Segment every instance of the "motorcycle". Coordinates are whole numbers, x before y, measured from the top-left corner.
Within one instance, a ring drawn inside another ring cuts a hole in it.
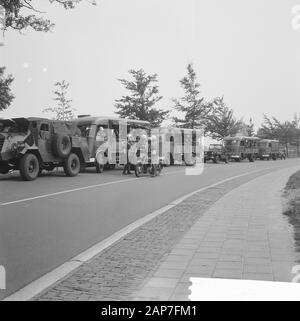
[[[151,159],[147,159],[147,155],[143,152],[138,158],[137,162],[135,166],[135,173],[136,177],[140,177],[143,175],[149,174],[152,177],[158,176],[161,174],[162,168],[162,163],[161,158],[158,163],[153,163],[152,164]],[[156,157],[156,151],[152,151],[151,153],[152,159]]]

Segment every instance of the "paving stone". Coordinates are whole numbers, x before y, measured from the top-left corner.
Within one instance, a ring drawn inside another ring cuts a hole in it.
[[[243,275],[243,279],[255,280],[270,281],[274,281],[274,277],[273,274],[269,274],[265,273],[264,274],[260,273],[244,273]]]
[[[175,294],[170,297],[170,301],[187,301],[191,300],[189,298],[189,294]]]
[[[168,269],[177,269],[181,270],[186,268],[188,266],[188,262],[186,261],[175,262],[175,261],[173,262],[163,262],[160,266],[161,268]]]
[[[175,288],[179,280],[179,278],[171,278],[157,277],[153,277],[147,282],[145,286],[148,287],[152,287],[169,288]]]
[[[191,260],[191,257],[190,256],[180,255],[168,255],[165,261],[174,262],[187,262]]]
[[[243,266],[242,262],[218,262],[216,265],[216,269],[236,269],[240,270],[244,267]]]
[[[242,277],[242,270],[234,269],[216,269],[213,274],[213,277],[217,278],[234,279],[241,279]]]
[[[190,278],[207,278],[211,277],[212,274],[210,273],[204,273],[206,272],[200,273],[189,273],[185,272],[180,279],[180,283],[185,283],[190,282]]]
[[[188,266],[186,270],[187,273],[195,273],[199,274],[203,273],[212,275],[212,274],[214,270],[214,266]]]
[[[173,295],[183,295],[181,294],[190,295],[191,293],[190,287],[192,285],[189,283],[179,283],[176,287],[173,293]]]
[[[142,290],[137,293],[137,297],[150,299],[151,300],[168,300],[171,296],[173,294],[174,290],[173,288],[168,288],[150,287],[144,287]]]
[[[245,264],[250,265],[264,265],[271,266],[271,261],[270,259],[262,258],[257,258],[247,257],[245,260]]]
[[[174,248],[171,252],[172,255],[180,255],[189,256],[189,257],[195,253],[195,250],[191,250],[183,249]]]
[[[182,276],[185,271],[184,269],[171,269],[159,268],[154,274],[154,276],[159,277],[179,278]]]
[[[244,272],[247,273],[263,273],[263,274],[267,273],[272,274],[272,267],[269,265],[249,265],[245,264],[244,268]]]
[[[241,255],[222,254],[221,254],[219,258],[219,262],[242,262],[243,260],[243,256]]]

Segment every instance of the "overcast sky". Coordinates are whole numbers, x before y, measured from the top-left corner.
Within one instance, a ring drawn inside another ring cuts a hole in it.
[[[38,8],[47,11],[47,15],[56,25],[52,33],[39,33],[28,31],[22,35],[12,31],[6,32],[4,40],[5,46],[0,48],[1,66],[6,66],[8,72],[13,74],[15,78],[13,88],[16,98],[12,105],[7,111],[0,113],[0,117],[31,116],[50,116],[42,113],[42,109],[53,106],[52,99],[53,84],[63,79],[70,83],[70,96],[78,114],[107,115],[114,115],[114,100],[120,98],[124,91],[117,79],[127,77],[128,70],[132,68],[142,68],[148,73],[155,73],[159,75],[160,92],[164,97],[159,106],[167,109],[172,107],[171,98],[183,95],[178,81],[185,75],[187,63],[193,62],[201,85],[203,96],[207,99],[224,95],[226,103],[234,109],[238,117],[243,117],[247,121],[251,116],[257,124],[261,121],[263,113],[271,114],[281,119],[291,119],[295,112],[300,113],[300,30],[294,30],[291,25],[293,5],[300,4],[300,0],[119,0],[97,0],[98,6],[92,6],[88,2],[78,5],[76,9],[67,11],[56,5],[41,5],[40,1],[36,1]]]

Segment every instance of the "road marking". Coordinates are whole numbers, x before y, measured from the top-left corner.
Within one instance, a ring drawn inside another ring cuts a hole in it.
[[[41,195],[18,200],[1,203],[0,202],[0,206],[5,206],[20,203],[34,200],[39,199],[55,196],[74,192],[105,186],[127,182],[134,181],[140,179],[146,178],[146,175],[145,177],[135,178],[126,179],[109,182],[92,185],[81,187],[75,188],[73,189],[56,192]],[[181,170],[179,171],[174,171],[163,174],[165,175],[169,175],[183,172],[185,171]]]
[[[135,181],[136,180],[146,178],[146,175],[145,177],[135,178],[126,179],[109,182],[92,185],[81,187],[75,188],[73,189],[56,192],[40,195],[31,197],[8,202],[0,203],[0,206],[6,206],[25,202],[55,196],[59,195],[66,194],[83,190],[86,190],[100,187],[105,186],[117,184],[125,182]],[[183,173],[186,171],[184,170],[176,170],[178,171],[173,171],[165,173],[163,173],[164,177],[166,175],[170,175],[179,173]],[[269,167],[263,169],[267,169],[278,168],[282,166],[277,166],[273,167]],[[209,169],[214,167],[208,167],[205,169]]]
[[[57,282],[59,281],[84,263],[91,259],[116,242],[134,230],[161,214],[162,214],[182,202],[189,197],[195,194],[217,186],[229,181],[242,177],[267,170],[280,168],[283,166],[278,166],[274,167],[270,167],[253,171],[228,178],[201,188],[175,200],[169,204],[141,218],[115,233],[109,237],[98,243],[51,271],[42,276],[9,296],[3,299],[3,301],[26,301],[31,299],[47,289]],[[300,166],[294,166],[298,168]]]

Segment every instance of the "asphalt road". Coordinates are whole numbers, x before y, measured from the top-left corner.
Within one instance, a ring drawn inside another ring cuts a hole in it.
[[[0,176],[0,264],[6,268],[6,279],[7,287],[6,291],[0,290],[0,299],[8,295],[46,273],[98,242],[138,219],[162,207],[176,199],[195,190],[234,176],[265,168],[276,168],[299,165],[299,159],[290,159],[283,161],[257,161],[253,163],[206,164],[203,174],[198,176],[187,176],[183,167],[173,167],[165,168],[161,176],[153,178],[149,177],[137,178],[133,175],[123,176],[120,170],[107,171],[97,175],[93,169],[86,173],[81,173],[78,177],[66,178],[62,172],[55,172],[46,174],[32,182],[23,182],[17,173]]]

